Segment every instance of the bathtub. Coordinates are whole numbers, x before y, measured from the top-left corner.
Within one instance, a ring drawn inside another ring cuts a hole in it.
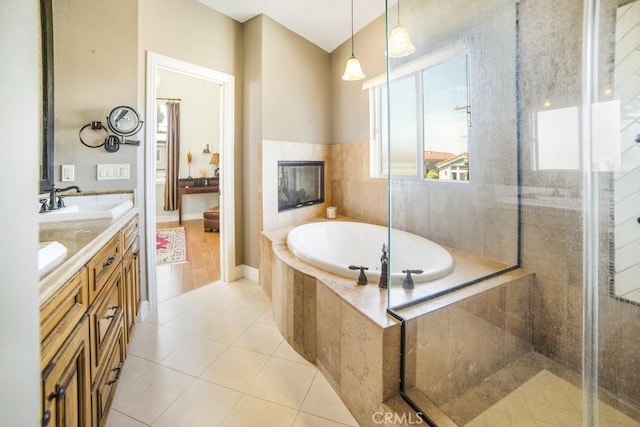
[[[379,281],[382,250],[382,245],[388,241],[387,228],[366,223],[338,221],[310,223],[296,227],[289,232],[287,238],[287,246],[296,257],[321,269],[349,278],[358,278],[359,271],[348,270],[349,265],[368,266],[367,276],[370,281]],[[445,276],[453,270],[454,263],[451,254],[445,249],[432,241],[404,231],[392,229],[391,240],[391,258],[389,264],[392,284],[401,283],[405,275],[401,271],[405,269],[422,269],[425,273],[413,275],[415,283],[431,281]]]

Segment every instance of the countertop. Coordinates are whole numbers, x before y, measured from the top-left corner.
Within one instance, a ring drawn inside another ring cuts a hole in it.
[[[99,249],[121,230],[131,219],[138,215],[141,209],[137,205],[117,219],[100,219],[47,223],[39,224],[39,242],[58,241],[67,248],[67,255],[61,264],[39,280],[40,303],[42,304],[56,292],[63,284],[83,267]]]

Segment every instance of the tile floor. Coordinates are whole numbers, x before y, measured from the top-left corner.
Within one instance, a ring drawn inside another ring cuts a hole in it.
[[[333,427],[358,425],[342,402],[318,369],[298,355],[282,337],[274,324],[269,301],[257,283],[243,279],[233,283],[215,282],[161,303],[154,318],[138,324],[107,422],[108,427],[171,426],[200,426]]]
[[[559,427],[582,426],[582,393],[580,389],[546,370],[543,370],[466,425],[466,427],[493,427],[497,426],[514,427],[540,426]],[[599,421],[598,425],[614,427],[637,427],[638,423],[605,403],[599,402]]]

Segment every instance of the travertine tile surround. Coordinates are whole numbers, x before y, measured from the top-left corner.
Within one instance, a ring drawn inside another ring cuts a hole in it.
[[[400,372],[400,324],[386,313],[386,291],[379,288],[373,283],[367,286],[356,286],[353,281],[324,271],[298,260],[287,248],[285,239],[288,228],[263,233],[261,240],[261,285],[272,301],[275,323],[287,341],[302,355],[319,366],[359,422],[365,424],[371,422],[371,414],[380,409],[382,403],[398,394],[398,383]],[[435,282],[417,292],[424,295],[461,283],[462,277],[470,280],[501,269],[506,266],[455,251],[458,273],[454,272],[449,281]],[[444,306],[475,295],[478,300],[486,298],[482,293],[522,278],[530,282],[530,272],[516,271],[476,286],[470,287],[444,298]],[[442,297],[407,311],[408,316],[418,316],[442,307]],[[414,299],[414,295],[400,293],[401,303]],[[409,364],[410,374],[415,377],[416,359]],[[469,310],[481,307],[469,302],[459,302],[467,305]],[[502,296],[502,290],[492,292]]]

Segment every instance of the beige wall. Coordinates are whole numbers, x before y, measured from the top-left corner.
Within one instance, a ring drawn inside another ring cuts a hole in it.
[[[279,24],[266,16],[258,16],[245,24],[245,68],[248,74],[245,81],[247,95],[245,99],[245,151],[244,155],[245,181],[244,186],[245,264],[254,267],[259,266],[259,232],[263,229],[262,191],[277,191],[269,186],[263,188],[262,177],[263,140],[273,140],[297,143],[328,144],[330,133],[330,122],[329,105],[330,99],[329,54]]]
[[[85,124],[95,120],[103,121],[113,107],[120,105],[131,105],[145,118],[144,98],[146,50],[233,75],[236,79],[235,126],[235,155],[234,175],[237,195],[242,191],[242,102],[237,101],[242,98],[242,25],[195,1],[191,0],[170,1],[166,0],[110,0],[105,2],[72,0],[54,2],[56,136],[55,169],[56,182],[60,176],[59,164],[76,164],[76,183],[85,190],[102,189],[137,188],[143,195],[143,178],[144,157],[142,147],[124,146],[116,153],[110,154],[102,148],[92,149],[82,146],[78,139],[78,131]],[[127,163],[131,165],[131,180],[97,181],[95,169],[97,163]],[[236,262],[243,263],[242,228],[242,199],[236,196]],[[136,138],[143,140],[147,127],[143,128]]]
[[[54,176],[57,184],[60,180],[60,164],[75,164],[75,182],[68,184],[77,184],[84,190],[135,188],[138,158],[142,153],[142,149],[134,146],[122,146],[117,153],[108,153],[102,148],[88,148],[79,143],[78,132],[84,125],[93,121],[101,121],[106,128],[106,117],[113,108],[122,105],[131,106],[142,114],[138,101],[137,71],[138,15],[137,2],[128,0],[93,1],[79,0],[67,0],[53,2],[54,40],[55,139],[55,162]],[[131,180],[96,181],[96,164],[125,163],[130,165]],[[141,131],[134,138],[143,139]]]
[[[347,59],[351,56],[351,39],[348,39],[331,53],[331,126],[332,130],[331,139],[331,144],[350,143],[369,140],[369,103],[368,92],[362,90],[362,81],[345,81],[341,79]],[[358,58],[366,75],[365,81],[384,73],[386,69],[384,53],[385,39],[385,17],[382,15],[357,33],[354,38],[354,53]]]
[[[236,264],[243,264],[243,213],[241,193],[243,180],[242,139],[243,112],[242,107],[243,78],[242,71],[243,43],[242,25],[194,0],[138,0],[140,13],[139,26],[140,41],[139,48],[139,83],[140,93],[144,93],[145,71],[145,53],[149,51],[235,76],[235,154],[234,177],[236,189],[235,221],[236,225]]]
[[[262,100],[263,96],[262,65],[262,37],[264,16],[260,15],[245,23],[244,52],[245,85],[244,94],[244,112],[243,175],[244,179],[242,192],[243,208],[243,243],[246,250],[245,264],[257,267],[258,260],[254,258],[258,245],[258,233],[260,229],[258,222],[262,215],[260,199],[261,184],[259,180],[260,172],[259,153],[262,137]]]
[[[330,97],[329,54],[323,50],[265,16],[263,26],[262,61],[263,95],[262,99],[263,111],[263,139],[324,144],[329,143],[330,133]]]

